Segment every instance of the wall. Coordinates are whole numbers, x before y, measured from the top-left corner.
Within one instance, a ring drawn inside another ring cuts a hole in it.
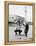
[[[35,43],[36,41],[36,2],[35,4]]]

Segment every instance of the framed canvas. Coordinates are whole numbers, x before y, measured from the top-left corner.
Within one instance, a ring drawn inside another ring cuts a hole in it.
[[[35,4],[30,2],[15,2],[9,1],[5,1],[5,7],[4,5],[5,9],[5,44],[21,44],[24,43],[22,44],[27,43],[34,43],[35,41]]]

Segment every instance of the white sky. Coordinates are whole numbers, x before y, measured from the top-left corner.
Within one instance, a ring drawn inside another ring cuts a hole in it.
[[[26,12],[27,10],[26,17],[25,19],[32,22],[32,6],[28,6],[20,5],[9,5],[9,16],[12,15],[10,16],[14,15],[12,16],[17,15],[23,17],[25,17],[25,6],[26,8]],[[30,19],[31,17],[31,21]]]

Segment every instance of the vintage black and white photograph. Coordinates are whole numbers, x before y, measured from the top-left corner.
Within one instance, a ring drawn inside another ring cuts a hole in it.
[[[32,6],[24,5],[9,5],[9,17],[8,21],[9,27],[9,41],[23,41],[32,40]]]

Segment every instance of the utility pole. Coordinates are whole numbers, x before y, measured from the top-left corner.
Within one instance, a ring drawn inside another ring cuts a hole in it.
[[[27,7],[25,5],[25,19],[27,19]]]

